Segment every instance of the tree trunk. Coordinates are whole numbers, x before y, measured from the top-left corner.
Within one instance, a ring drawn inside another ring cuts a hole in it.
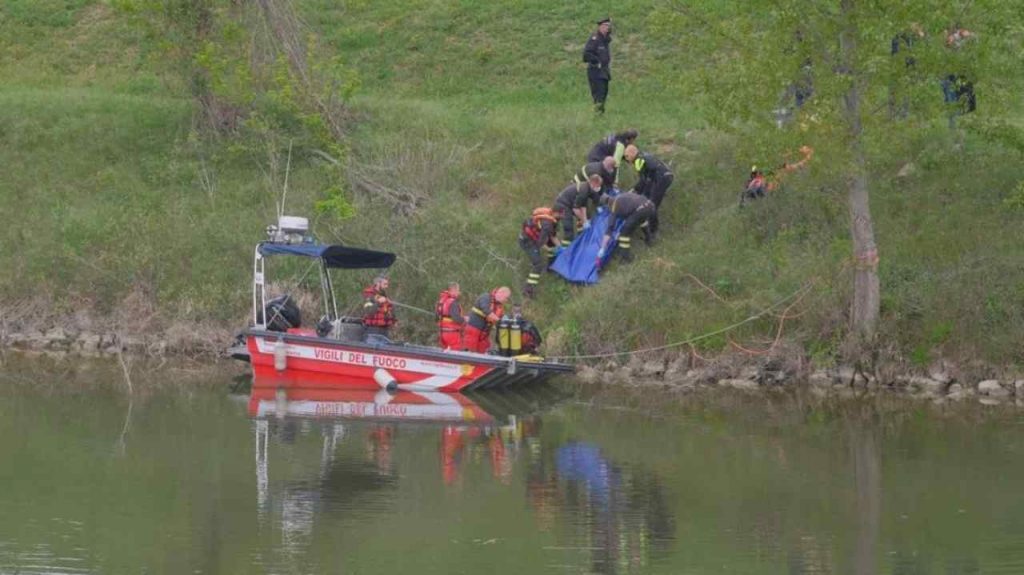
[[[844,97],[844,110],[849,132],[849,147],[851,154],[850,171],[848,181],[848,196],[850,215],[850,226],[854,257],[854,290],[851,313],[851,328],[853,336],[863,341],[874,338],[880,311],[880,288],[877,270],[878,254],[870,208],[866,162],[863,147],[860,102],[863,77],[856,68],[856,16],[854,12],[854,0],[840,0],[841,10],[847,25],[840,36],[840,44],[842,67],[841,72],[848,76],[849,87]]]

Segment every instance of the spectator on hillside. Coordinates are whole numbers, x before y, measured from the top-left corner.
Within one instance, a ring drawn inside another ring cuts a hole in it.
[[[598,28],[589,39],[584,47],[582,60],[587,64],[587,75],[592,97],[595,112],[602,115],[605,110],[605,103],[611,78],[610,69],[611,56],[610,52],[611,32],[611,18],[603,18],[597,22]]]
[[[941,84],[945,103],[952,109],[949,114],[949,127],[954,129],[956,116],[973,112],[977,109],[973,81],[963,73],[949,73],[942,79]],[[947,48],[954,52],[960,50],[977,37],[971,31],[956,24],[947,30],[945,43]]]

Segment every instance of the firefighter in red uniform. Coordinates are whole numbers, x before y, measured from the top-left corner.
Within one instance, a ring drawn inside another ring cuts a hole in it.
[[[387,337],[391,327],[397,323],[397,319],[394,314],[394,307],[386,292],[389,286],[388,278],[381,276],[374,280],[373,284],[363,290],[362,294],[364,298],[362,323],[364,327],[364,339],[374,335]]]
[[[456,282],[450,282],[446,290],[441,292],[435,308],[439,331],[439,346],[443,349],[449,349],[462,350],[463,329],[465,325],[466,319],[462,314],[461,306],[458,300],[460,296],[460,285]]]
[[[766,190],[766,179],[763,172],[755,165],[751,167],[750,175],[740,199],[740,207],[744,206],[747,200],[752,200],[764,197]]]
[[[546,271],[549,263],[553,259],[557,243],[557,223],[561,217],[561,212],[547,207],[537,207],[523,223],[518,239],[520,247],[527,253],[531,262],[531,269],[524,287],[524,295],[530,298],[534,296],[542,274]]]
[[[463,348],[469,351],[481,353],[486,353],[490,346],[490,335],[491,327],[498,322],[504,313],[504,304],[510,297],[511,291],[508,287],[504,286],[483,294],[475,302],[465,326],[463,342]]]

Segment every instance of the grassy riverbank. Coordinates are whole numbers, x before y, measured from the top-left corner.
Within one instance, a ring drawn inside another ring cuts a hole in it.
[[[596,118],[590,113],[578,55],[591,18],[604,7],[591,1],[559,6],[528,0],[512,5],[439,2],[334,2],[307,0],[295,3],[323,46],[356,71],[362,83],[352,101],[351,154],[355,219],[315,222],[321,237],[399,252],[393,275],[397,299],[429,310],[443,282],[458,278],[471,294],[501,283],[520,286],[528,267],[515,242],[518,225],[532,207],[550,201],[599,136],[629,126],[640,130],[644,145],[672,163],[678,178],[665,204],[663,240],[628,267],[614,266],[597,288],[573,288],[547,277],[528,312],[545,327],[552,352],[606,352],[680,340],[742,320],[814,283],[788,313],[780,338],[824,361],[835,355],[844,334],[849,287],[849,247],[844,185],[827,165],[813,164],[768,201],[737,211],[736,199],[751,161],[772,164],[777,158],[750,158],[745,140],[711,130],[672,86],[691,64],[649,33],[653,25],[640,5],[617,17],[616,72],[607,116]],[[0,162],[8,168],[0,184],[0,215],[5,223],[0,294],[7,325],[70,318],[86,329],[158,330],[199,322],[220,327],[244,324],[251,248],[273,216],[284,178],[248,147],[224,140],[214,152],[192,137],[193,104],[186,80],[160,59],[160,49],[110,2],[11,2],[0,9]],[[1017,154],[970,131],[953,135],[939,118],[934,125],[894,125],[893,130],[913,130],[912,141],[871,151],[872,200],[881,255],[884,344],[910,363],[925,364],[938,356],[979,356],[996,363],[1019,362],[1024,334],[1024,249],[1016,236],[1022,212],[1006,203],[1018,187]],[[325,188],[313,155],[295,156],[289,180],[289,212],[308,213]],[[734,343],[753,350],[768,348],[779,335],[779,318],[771,314],[732,333]],[[405,315],[405,336],[426,339],[431,332],[428,318]],[[726,335],[700,341],[699,354],[734,349]],[[402,194],[401,201],[367,189],[367,179]],[[365,275],[339,282],[339,293],[355,294]],[[779,134],[778,154],[795,141]],[[979,82],[980,111],[985,111],[983,82]]]

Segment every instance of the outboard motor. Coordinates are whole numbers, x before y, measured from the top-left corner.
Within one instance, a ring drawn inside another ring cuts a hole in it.
[[[264,309],[257,319],[261,324],[265,322],[267,331],[286,332],[288,329],[300,327],[301,323],[301,314],[299,308],[292,298],[287,293],[268,300]]]

